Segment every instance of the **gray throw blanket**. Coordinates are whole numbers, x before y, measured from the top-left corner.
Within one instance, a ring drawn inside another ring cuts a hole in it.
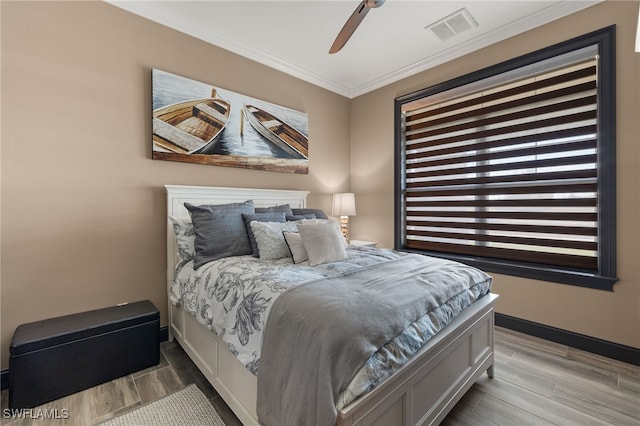
[[[336,401],[357,371],[372,354],[416,320],[474,285],[486,282],[489,277],[481,271],[459,263],[416,255],[408,255],[402,258],[366,267],[332,278],[310,282],[290,289],[277,298],[268,317],[263,337],[261,361],[258,374],[257,413],[261,424],[269,426],[333,426],[337,418]]]

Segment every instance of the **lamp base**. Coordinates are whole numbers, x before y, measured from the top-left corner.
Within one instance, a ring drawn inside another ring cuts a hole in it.
[[[340,216],[340,228],[343,235],[347,242],[348,243],[350,243],[350,238],[348,228],[349,217],[347,216]]]

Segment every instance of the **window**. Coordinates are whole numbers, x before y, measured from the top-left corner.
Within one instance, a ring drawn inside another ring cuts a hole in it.
[[[396,125],[396,248],[460,260],[488,271],[607,290],[617,281],[615,277],[615,84],[614,26],[583,36],[397,99],[395,103]]]

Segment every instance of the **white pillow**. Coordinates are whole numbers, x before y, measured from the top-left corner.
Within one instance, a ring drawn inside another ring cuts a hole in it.
[[[284,232],[283,234],[286,242],[292,255],[294,264],[300,263],[308,260],[308,255],[306,251],[301,237],[299,232]]]
[[[342,230],[341,232],[340,226],[337,222],[331,219],[325,219],[318,218],[314,219],[303,219],[299,221],[295,222],[299,224],[301,223],[306,224],[322,223],[329,224],[333,225],[338,232],[342,235]],[[346,240],[343,235],[342,241],[345,247],[346,249],[349,245]]]
[[[345,240],[333,221],[321,223],[304,223],[298,222],[297,226],[303,242],[304,247],[308,255],[310,266],[315,266],[320,264],[346,260],[347,256],[345,248]]]
[[[277,222],[264,222],[252,221],[250,225],[254,234],[258,249],[258,254],[260,259],[269,260],[273,260],[292,256],[284,238],[283,232],[288,231],[297,231],[296,223],[292,222],[287,222],[283,223]]]

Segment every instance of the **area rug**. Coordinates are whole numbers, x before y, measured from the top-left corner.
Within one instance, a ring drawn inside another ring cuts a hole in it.
[[[221,418],[204,394],[200,390],[193,384],[161,399],[143,406],[105,422],[100,426],[226,426]]]

